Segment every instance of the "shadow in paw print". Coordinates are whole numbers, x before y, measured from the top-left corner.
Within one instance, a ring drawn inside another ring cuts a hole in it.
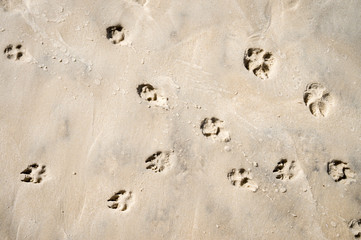
[[[154,171],[155,172],[161,172],[171,167],[171,157],[173,156],[172,152],[168,151],[162,152],[163,151],[158,151],[146,159],[145,163],[147,164],[146,169],[150,169]]]
[[[108,207],[112,209],[118,209],[121,211],[125,211],[128,209],[129,201],[130,201],[132,197],[132,193],[130,190],[129,192],[125,190],[121,190],[117,192],[106,201],[110,202],[108,203]]]
[[[154,87],[152,85],[148,84],[140,84],[137,88],[138,95],[143,99],[147,100],[148,101],[156,101],[157,99],[157,94]]]
[[[347,163],[340,160],[333,160],[327,163],[327,172],[335,182],[341,182],[345,184],[348,184],[355,181],[355,173],[349,168]]]
[[[228,142],[231,140],[230,135],[228,131],[224,130],[224,122],[218,118],[212,117],[211,118],[207,118],[203,119],[200,125],[200,130],[201,128],[202,133],[205,137],[224,142]]]
[[[44,165],[40,166],[36,163],[29,165],[27,168],[20,173],[25,175],[23,179],[20,181],[25,182],[40,183],[43,179],[44,175],[46,171],[46,166]]]
[[[333,98],[331,95],[322,84],[318,83],[311,83],[306,86],[306,89],[303,95],[303,99],[305,104],[309,109],[312,115],[316,117],[320,116],[325,117],[328,115],[330,109],[333,104]]]
[[[258,184],[253,181],[253,177],[250,171],[245,170],[244,168],[237,169],[233,168],[227,175],[227,177],[230,181],[233,186],[236,186],[244,188],[253,192],[256,192],[258,189]]]
[[[354,237],[358,239],[361,238],[361,219],[352,219],[349,223],[349,225],[348,225],[351,232],[354,236]]]
[[[113,44],[117,44],[124,40],[125,38],[124,27],[119,24],[117,25],[108,27],[107,29],[106,27],[106,35],[107,39],[109,39]]]
[[[5,56],[9,59],[14,59],[16,61],[20,60],[23,56],[24,54],[22,50],[22,46],[23,45],[19,44],[15,46],[14,46],[11,44],[9,44],[4,50],[4,52]]]
[[[266,79],[270,77],[269,76],[271,70],[271,66],[272,66],[274,62],[274,58],[272,53],[270,52],[265,52],[263,49],[259,48],[248,48],[245,52],[243,62],[245,67],[248,71],[253,72],[254,75],[262,79]]]
[[[168,98],[163,96],[161,96],[163,95],[157,92],[159,91],[150,84],[141,84],[137,86],[137,92],[140,98],[141,98],[147,101],[148,102],[148,106],[151,107],[153,106],[160,107],[166,110],[169,110],[168,102]]]
[[[281,159],[277,164],[273,171],[273,172],[276,176],[277,179],[283,180],[287,180],[291,179],[295,176],[296,172],[295,170],[296,164],[295,166],[295,161],[289,161],[286,159]]]

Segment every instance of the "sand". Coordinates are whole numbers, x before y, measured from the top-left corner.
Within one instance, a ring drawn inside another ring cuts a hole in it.
[[[309,0],[251,1],[232,0],[218,1],[112,0],[108,1],[68,0],[60,1],[0,0],[0,45],[2,49],[0,79],[0,190],[0,239],[73,239],[183,239],[208,239],[353,239],[361,237],[361,29],[361,1],[313,1]]]

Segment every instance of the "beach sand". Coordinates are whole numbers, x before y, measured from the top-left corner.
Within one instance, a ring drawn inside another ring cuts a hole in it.
[[[0,239],[68,240],[117,239],[182,239],[268,239],[352,239],[361,237],[361,1],[261,0],[253,1],[229,0],[219,1],[111,0],[107,1],[67,0],[58,1],[0,0],[0,45],[2,52],[0,59]]]

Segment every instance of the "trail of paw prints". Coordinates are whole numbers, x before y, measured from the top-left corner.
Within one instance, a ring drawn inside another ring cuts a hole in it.
[[[275,60],[272,53],[271,52],[267,52],[264,50],[260,48],[249,48],[245,51],[243,60],[245,68],[249,71],[254,73],[254,75],[262,79],[266,79],[270,77],[269,76],[272,66],[273,65]]]
[[[3,52],[7,59],[17,61],[21,60],[24,56],[25,51],[23,49],[21,44],[13,45],[14,44],[10,44],[6,46]]]
[[[173,159],[173,153],[170,151],[157,151],[157,152],[148,157],[145,161],[146,165],[146,169],[148,169],[152,170],[157,173],[161,172],[170,168],[171,168],[172,165],[174,160]]]
[[[133,197],[131,191],[121,190],[112,195],[107,201],[108,201],[108,207],[111,209],[118,209],[123,212],[129,209]]]
[[[361,237],[361,219],[353,219],[349,222],[348,226],[351,232],[354,236],[356,239],[360,239]]]
[[[355,173],[348,167],[348,163],[344,162],[340,160],[333,160],[327,163],[327,172],[335,182],[340,182],[344,184],[348,184],[356,181],[355,178]]]
[[[286,159],[281,159],[277,164],[273,171],[276,177],[276,179],[285,180],[289,180],[295,177],[297,173],[296,166],[296,162],[294,161],[290,161]]]
[[[137,88],[137,92],[139,96],[139,97],[148,102],[149,105],[147,106],[151,107],[153,106],[160,107],[166,110],[169,110],[168,99],[167,97],[162,96],[156,88],[155,88],[150,84],[139,84]]]
[[[40,166],[36,163],[30,165],[19,174],[24,174],[24,178],[21,180],[22,182],[35,183],[41,183],[43,179],[45,176],[46,171],[46,167],[47,166],[43,165]]]
[[[253,178],[253,176],[250,171],[244,169],[244,168],[237,169],[233,168],[227,175],[227,177],[230,181],[233,186],[236,186],[244,188],[253,192],[256,192],[258,189],[258,184],[252,180]]]
[[[118,44],[125,40],[125,30],[123,26],[119,24],[118,25],[110,26],[106,28],[106,36],[109,41],[114,44]]]
[[[323,85],[319,83],[312,83],[307,85],[303,97],[305,105],[307,106],[312,114],[313,115],[317,117],[320,116],[326,117],[328,114],[330,109],[333,104],[333,98]]]
[[[229,132],[224,129],[224,123],[223,121],[218,119],[218,118],[213,117],[211,118],[205,118],[201,123],[200,128],[202,132],[202,133],[205,137],[224,142],[229,142],[231,139]]]

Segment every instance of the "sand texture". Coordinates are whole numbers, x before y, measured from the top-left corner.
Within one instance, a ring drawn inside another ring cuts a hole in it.
[[[0,186],[0,240],[7,240],[143,240],[207,240],[290,239],[294,240],[361,239],[361,1],[321,0],[218,0],[116,0],[103,1],[75,0],[48,1],[44,0],[0,0]]]

